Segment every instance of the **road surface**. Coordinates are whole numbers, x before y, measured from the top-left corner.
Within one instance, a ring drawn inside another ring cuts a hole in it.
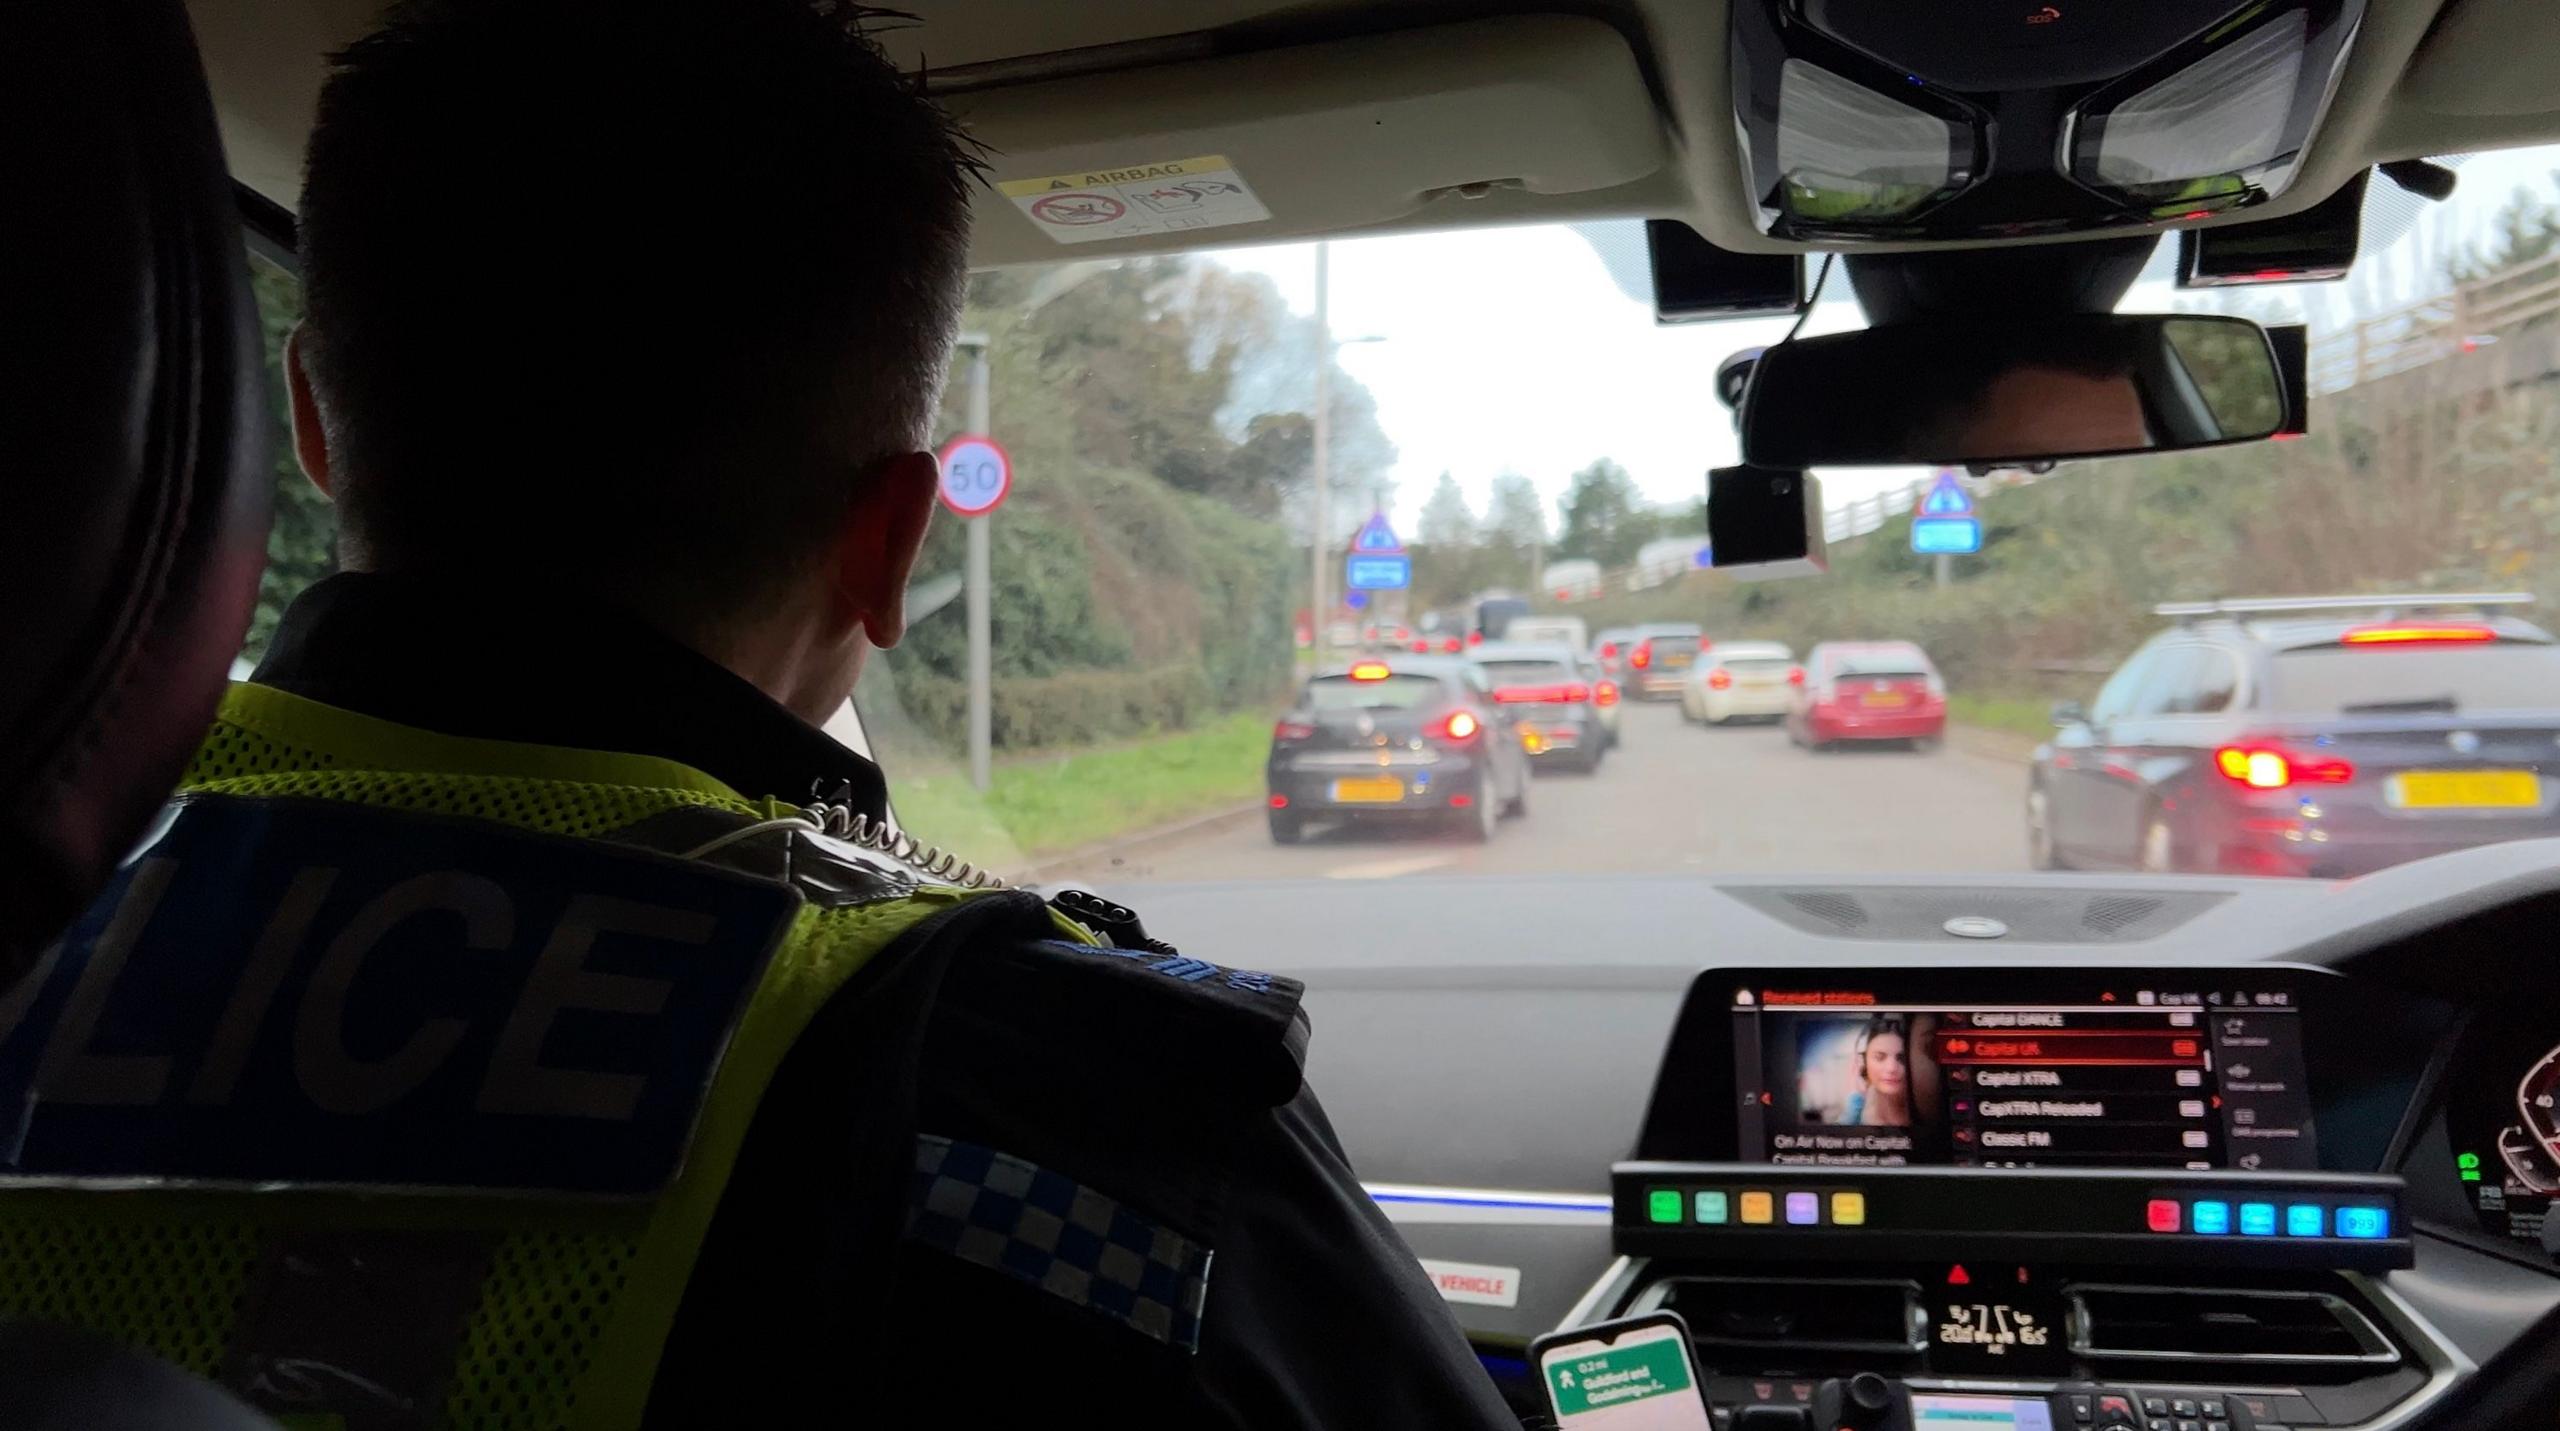
[[[1840,873],[2020,871],[2026,868],[2021,819],[2025,767],[1951,747],[1919,754],[1898,748],[1850,749],[1821,756],[1792,747],[1777,726],[1699,727],[1683,723],[1674,704],[1642,704],[1625,711],[1623,743],[1593,776],[1556,772],[1535,778],[1527,817],[1505,822],[1491,845],[1469,845],[1457,836],[1314,826],[1301,846],[1276,846],[1257,817],[1094,862],[1043,868],[1042,880],[1181,881],[1300,878],[1388,879],[1409,875],[1499,875],[1507,873]]]

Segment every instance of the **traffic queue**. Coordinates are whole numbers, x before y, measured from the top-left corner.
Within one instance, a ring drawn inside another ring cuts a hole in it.
[[[1453,832],[1470,841],[1491,841],[1505,819],[1526,815],[1532,775],[1597,776],[1625,736],[1625,706],[1634,701],[1677,703],[1687,721],[1714,727],[1753,721],[1782,723],[1792,744],[1820,753],[1848,743],[1891,742],[1926,750],[1941,741],[1946,721],[1946,687],[1925,653],[1908,641],[1826,641],[1801,659],[1783,643],[1752,639],[1717,640],[1695,623],[1666,622],[1589,632],[1581,617],[1517,613],[1495,629],[1434,614],[1417,627],[1393,622],[1335,628],[1347,653],[1305,678],[1273,730],[1266,772],[1269,830],[1275,843],[1296,844],[1316,825],[1394,832]]]

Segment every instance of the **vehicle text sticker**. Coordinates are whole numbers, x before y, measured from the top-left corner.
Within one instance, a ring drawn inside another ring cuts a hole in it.
[[[1046,235],[1063,244],[1186,231],[1269,220],[1271,215],[1224,156],[1206,156],[1184,160],[1002,182],[999,187]]]
[[[1444,1261],[1422,1258],[1420,1264],[1448,1302],[1508,1307],[1518,1304],[1520,1273],[1518,1268]]]

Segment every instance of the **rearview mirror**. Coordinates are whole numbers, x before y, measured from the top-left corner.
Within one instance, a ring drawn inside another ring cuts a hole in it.
[[[2005,464],[2195,448],[2264,439],[2281,430],[2287,407],[2275,356],[2263,329],[2246,319],[2219,316],[2091,314],[2018,322],[1913,322],[1774,345],[1758,356],[1740,414],[1743,459],[1752,465],[1782,467],[1935,463]]]

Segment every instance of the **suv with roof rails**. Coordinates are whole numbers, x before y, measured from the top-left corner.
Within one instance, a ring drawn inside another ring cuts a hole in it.
[[[2155,609],[2178,623],[2150,639],[2113,673],[2087,710],[2070,701],[2055,706],[2056,736],[2035,751],[2025,808],[2030,857],[2039,868],[2084,866],[2340,877],[2472,845],[2560,834],[2560,645],[2548,631],[2505,612],[2533,598],[2512,593],[2445,596],[2344,596],[2173,603]]]

